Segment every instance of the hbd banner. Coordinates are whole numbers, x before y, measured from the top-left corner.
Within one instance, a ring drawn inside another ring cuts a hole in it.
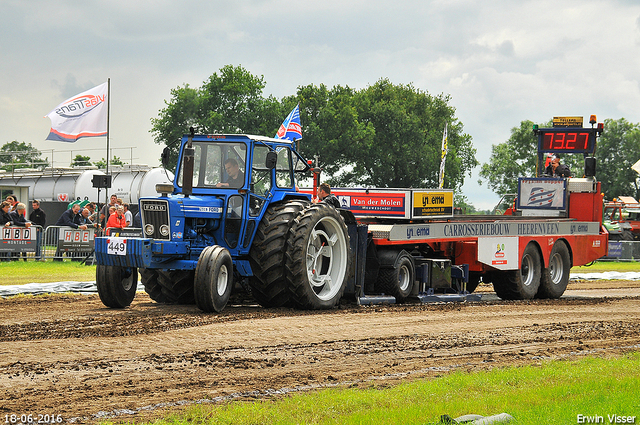
[[[0,252],[36,252],[37,240],[36,232],[40,230],[35,228],[15,227],[3,227],[0,233],[1,238],[0,241]]]

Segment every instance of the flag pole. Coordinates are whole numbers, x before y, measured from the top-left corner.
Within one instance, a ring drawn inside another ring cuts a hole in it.
[[[107,121],[106,144],[106,175],[109,176],[109,134],[110,112],[110,78],[108,78],[107,102]],[[105,205],[108,205],[109,196],[107,188],[105,188]]]

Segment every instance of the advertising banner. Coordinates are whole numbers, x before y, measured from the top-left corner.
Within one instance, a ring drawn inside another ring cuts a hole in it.
[[[518,208],[523,209],[539,209],[566,210],[566,180],[561,178],[519,178],[518,183]]]
[[[94,244],[94,229],[90,228],[83,230],[63,227],[59,229],[58,245],[57,246],[60,251],[82,252],[89,252],[93,250]]]
[[[453,214],[453,191],[449,190],[440,190],[438,191],[413,191],[413,214],[412,218],[425,217],[451,217]]]
[[[410,191],[395,191],[375,190],[356,189],[352,190],[344,189],[337,189],[331,191],[340,200],[341,208],[350,210],[356,216],[369,216],[384,217],[409,218],[410,214]]]
[[[2,227],[0,233],[0,252],[35,252],[37,247],[36,228],[16,227]]]

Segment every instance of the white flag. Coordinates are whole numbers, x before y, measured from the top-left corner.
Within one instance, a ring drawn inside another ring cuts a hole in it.
[[[447,123],[445,123],[445,128],[444,130],[442,142],[441,161],[439,173],[439,188],[443,188],[444,180],[445,162],[446,156],[448,152],[447,127]]]
[[[95,137],[107,135],[107,122],[108,102],[107,103],[108,81],[100,85],[66,100],[60,104],[45,116],[51,119],[51,130],[46,140],[51,140],[69,142],[73,142],[82,137]]]

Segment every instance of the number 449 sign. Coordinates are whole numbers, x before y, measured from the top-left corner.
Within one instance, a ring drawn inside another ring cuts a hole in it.
[[[107,254],[114,255],[126,255],[127,247],[127,242],[126,238],[112,237],[107,240]]]

